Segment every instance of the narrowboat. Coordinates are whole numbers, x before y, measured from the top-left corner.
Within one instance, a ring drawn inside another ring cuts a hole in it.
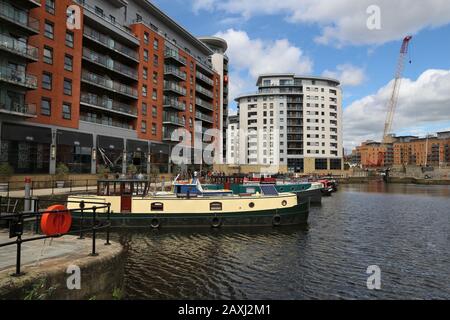
[[[279,182],[273,185],[277,191],[277,192],[281,193],[288,192],[296,194],[299,202],[309,202],[312,204],[321,204],[323,192],[324,187],[322,183],[316,182],[307,182],[291,183]],[[257,192],[261,192],[261,186],[266,185],[266,184],[246,182],[242,184],[209,184],[203,185],[204,189],[209,191],[218,190],[224,189],[225,187],[231,189],[234,194],[241,195],[253,194]]]
[[[70,196],[68,200],[73,201],[99,202],[111,204],[110,220],[113,226],[126,227],[166,228],[179,227],[210,227],[214,228],[225,227],[254,226],[278,226],[302,224],[307,221],[309,210],[309,202],[298,202],[297,197],[294,193],[279,193],[273,185],[262,186],[259,192],[249,195],[235,195],[229,190],[219,190],[215,192],[205,191],[197,180],[195,183],[175,183],[172,192],[150,192],[150,185],[147,181],[135,180],[99,180],[97,186],[97,194],[88,195]],[[92,219],[92,211],[75,212],[73,217],[75,221]],[[105,220],[108,216],[106,209],[96,212],[98,220]],[[75,209],[78,204],[70,202],[68,209]]]

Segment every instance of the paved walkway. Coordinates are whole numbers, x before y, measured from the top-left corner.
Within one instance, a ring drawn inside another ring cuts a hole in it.
[[[68,235],[60,238],[33,241],[22,244],[22,252],[21,257],[23,270],[28,266],[38,266],[42,261],[54,258],[67,257],[80,254],[86,257],[91,252],[92,244],[92,240],[87,238],[82,240],[77,239],[77,237]],[[10,245],[12,246],[0,247],[0,271],[15,267],[16,263],[16,245]],[[14,238],[9,240],[9,232],[0,229],[0,243],[3,243],[16,240]],[[101,252],[101,247],[104,243],[104,240],[98,239],[97,242],[97,246]],[[37,236],[32,234],[26,234],[21,238],[25,239]]]

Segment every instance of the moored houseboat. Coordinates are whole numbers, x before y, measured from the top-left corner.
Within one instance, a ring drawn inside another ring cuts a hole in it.
[[[301,224],[307,221],[309,210],[309,202],[303,202],[299,203],[295,194],[291,193],[280,193],[272,186],[263,186],[260,192],[250,195],[240,196],[224,190],[216,195],[201,189],[194,192],[182,187],[182,184],[175,184],[173,192],[149,192],[150,186],[147,181],[133,180],[99,180],[96,195],[69,196],[69,201],[85,201],[111,203],[110,219],[113,226],[158,228],[181,227],[212,227],[263,226],[277,226]],[[92,212],[86,211],[74,214],[75,220],[92,218]],[[107,218],[107,213],[104,210],[97,212],[99,221]],[[193,187],[200,183],[188,184],[184,186]]]

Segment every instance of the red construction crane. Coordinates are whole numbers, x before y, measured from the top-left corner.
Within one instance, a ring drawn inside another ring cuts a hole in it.
[[[387,108],[388,112],[385,124],[383,138],[383,144],[389,143],[389,134],[391,133],[393,121],[394,116],[397,105],[399,93],[400,88],[402,79],[402,75],[404,68],[404,61],[406,54],[407,56],[409,44],[413,36],[406,36],[403,40],[401,48],[395,76],[394,86],[390,100],[389,100]]]

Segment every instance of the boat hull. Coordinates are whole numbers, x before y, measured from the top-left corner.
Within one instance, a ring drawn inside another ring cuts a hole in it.
[[[179,214],[173,213],[112,213],[110,216],[111,225],[114,227],[151,228],[149,229],[172,228],[195,227],[218,228],[241,227],[249,227],[247,226],[262,227],[272,226],[274,227],[304,224],[308,221],[309,207],[309,203],[301,203],[294,207],[250,212],[244,213],[240,212],[232,213],[212,213],[208,214],[190,213],[183,212]],[[74,212],[73,216],[75,229],[83,225],[85,226],[92,222],[92,213],[84,213],[83,215]],[[105,222],[107,219],[107,215],[99,212],[97,220]]]
[[[321,204],[322,202],[322,197],[323,195],[321,189],[314,189],[312,190],[308,190],[296,193],[299,203],[301,202],[305,202],[310,201],[311,204]]]

